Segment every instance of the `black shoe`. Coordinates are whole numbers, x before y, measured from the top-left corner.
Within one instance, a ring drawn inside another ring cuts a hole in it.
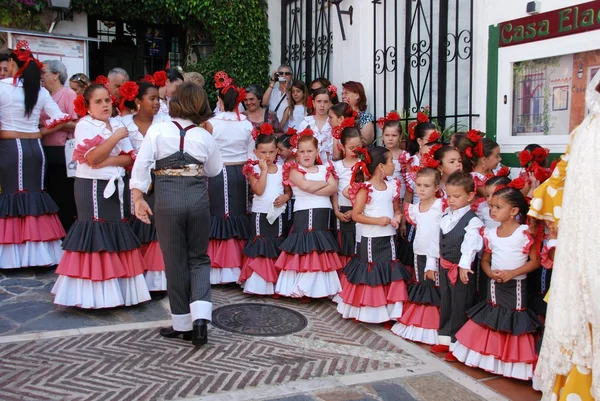
[[[150,295],[152,300],[156,300],[154,301],[160,300],[166,297],[167,293],[166,291],[150,291]]]
[[[191,341],[192,339],[192,331],[185,331],[185,332],[174,330],[172,326],[171,327],[167,327],[159,329],[159,334],[164,337],[171,338],[178,338],[176,337],[182,336],[183,340],[187,341]]]
[[[206,344],[208,340],[207,331],[207,321],[203,319],[196,319],[193,323],[192,338],[192,342],[194,346],[201,346]]]

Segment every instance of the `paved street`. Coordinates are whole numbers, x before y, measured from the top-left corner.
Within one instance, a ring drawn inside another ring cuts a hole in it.
[[[253,297],[243,294],[237,286],[214,287],[215,321],[209,330],[209,345],[198,349],[181,340],[167,340],[158,335],[157,328],[168,324],[167,300],[152,301],[140,306],[110,310],[85,311],[54,306],[49,292],[55,278],[52,270],[2,271],[0,279],[0,397],[3,401],[22,400],[185,400],[219,401],[262,400],[285,401],[420,401],[457,400],[466,401],[510,399],[528,401],[541,398],[524,383],[516,383],[455,364],[448,364],[421,347],[398,338],[380,325],[366,325],[339,318],[333,302],[326,300],[304,304],[294,300]],[[280,330],[291,334],[275,336]]]

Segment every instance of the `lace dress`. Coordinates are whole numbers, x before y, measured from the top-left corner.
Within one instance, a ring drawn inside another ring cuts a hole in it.
[[[559,245],[556,250],[544,339],[536,371],[537,384],[544,394],[543,400],[591,400],[600,398],[600,358],[594,358],[594,350],[600,348],[600,331],[594,328],[600,317],[600,278],[598,271],[600,229],[585,229],[600,219],[600,208],[597,203],[600,196],[600,186],[596,178],[600,175],[600,164],[596,161],[600,150],[600,94],[595,89],[600,82],[600,73],[588,85],[586,93],[586,103],[590,113],[571,134],[571,143],[551,177],[535,190],[530,217],[560,222],[558,241]]]

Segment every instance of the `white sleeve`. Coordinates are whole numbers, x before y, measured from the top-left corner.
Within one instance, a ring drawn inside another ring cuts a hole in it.
[[[155,162],[157,157],[156,138],[160,133],[159,132],[155,133],[156,127],[150,126],[136,157],[131,174],[130,187],[132,188],[138,189],[144,193],[147,193],[151,183],[151,169]]]
[[[220,152],[216,143],[213,137],[208,132],[204,137],[205,146],[206,152],[206,159],[204,162],[204,172],[208,177],[212,177],[216,176],[222,172],[223,166],[223,161]]]
[[[440,229],[438,229],[438,233],[431,238],[430,244],[427,253],[425,272],[429,271],[433,271],[438,272],[438,261],[440,256],[439,247]]]
[[[480,233],[480,229],[484,226],[479,218],[472,218],[465,229],[465,235],[461,247],[461,257],[458,266],[463,269],[470,269],[476,255],[483,247],[483,239]]]
[[[71,116],[61,111],[59,107],[45,88],[40,88],[39,96],[43,98],[43,109],[50,118],[43,123],[47,128],[51,128],[55,126],[72,120]]]

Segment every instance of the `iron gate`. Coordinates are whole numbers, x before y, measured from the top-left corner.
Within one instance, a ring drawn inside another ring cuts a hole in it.
[[[431,108],[431,115],[443,129],[465,130],[472,128],[473,118],[479,115],[474,113],[472,105],[473,83],[473,0],[372,0],[374,14],[373,27],[374,68],[373,85],[373,101],[371,105],[377,117],[393,109],[405,112],[404,121],[414,120],[418,111],[427,106]],[[404,62],[399,63],[398,54],[402,49],[404,54]],[[405,18],[399,18],[403,13]]]
[[[328,0],[282,0],[282,16],[281,63],[290,65],[293,70],[296,79],[301,79],[309,85],[313,79],[324,77],[330,79],[330,65],[333,48],[333,36],[330,23],[331,19],[331,7]]]

